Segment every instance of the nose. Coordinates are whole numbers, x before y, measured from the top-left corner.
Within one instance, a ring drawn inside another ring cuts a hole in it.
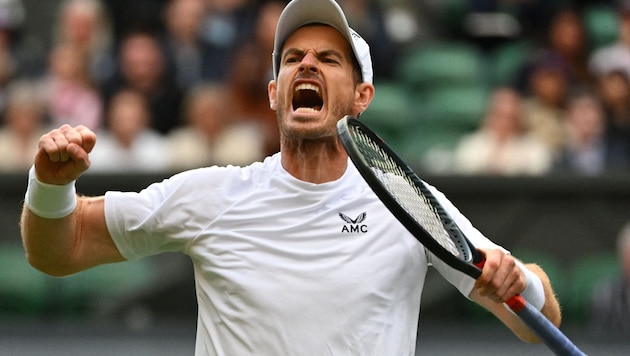
[[[311,52],[307,52],[303,57],[300,64],[300,72],[304,72],[308,71],[312,73],[316,73],[318,72],[317,61],[317,56]]]

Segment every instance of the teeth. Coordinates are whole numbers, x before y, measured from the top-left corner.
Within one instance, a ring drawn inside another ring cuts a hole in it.
[[[297,109],[296,108],[295,112],[302,113],[315,113],[319,111],[317,110],[312,108],[302,107],[301,107]]]
[[[319,88],[313,84],[303,83],[304,84],[299,84],[295,89],[296,91],[303,90],[312,90],[319,94]]]

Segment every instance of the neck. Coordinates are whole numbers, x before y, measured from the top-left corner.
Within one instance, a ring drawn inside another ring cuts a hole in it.
[[[345,172],[347,167],[348,157],[344,149],[339,141],[336,139],[323,142],[320,140],[302,140],[289,142],[283,139],[281,150],[282,154],[282,165],[290,174],[300,180],[317,184],[325,183],[339,179]]]

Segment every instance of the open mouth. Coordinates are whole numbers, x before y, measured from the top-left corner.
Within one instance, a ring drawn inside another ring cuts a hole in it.
[[[316,86],[312,84],[303,83],[296,86],[294,93],[292,102],[293,110],[297,112],[319,112],[322,108],[323,104],[323,100],[321,96],[320,89]]]

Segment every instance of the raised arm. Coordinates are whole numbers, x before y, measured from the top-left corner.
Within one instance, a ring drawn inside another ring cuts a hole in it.
[[[78,177],[90,167],[89,155],[96,142],[96,135],[84,126],[72,127],[65,124],[59,128],[51,131],[40,138],[39,149],[34,161],[34,166],[29,175],[29,184],[21,219],[21,233],[28,260],[34,267],[48,274],[58,276],[71,274],[100,264],[124,260],[115,245],[107,229],[105,221],[103,197],[76,197],[74,183]]]
[[[541,312],[555,325],[559,326],[561,322],[561,311],[559,303],[552,288],[550,280],[542,268],[535,264],[524,264],[518,263],[516,258],[499,250],[483,250],[486,260],[482,275],[476,281],[475,286],[470,295],[471,299],[491,312],[505,324],[520,339],[529,342],[540,342],[535,334],[514,314],[503,304],[513,296],[520,293],[527,299],[536,299]]]

